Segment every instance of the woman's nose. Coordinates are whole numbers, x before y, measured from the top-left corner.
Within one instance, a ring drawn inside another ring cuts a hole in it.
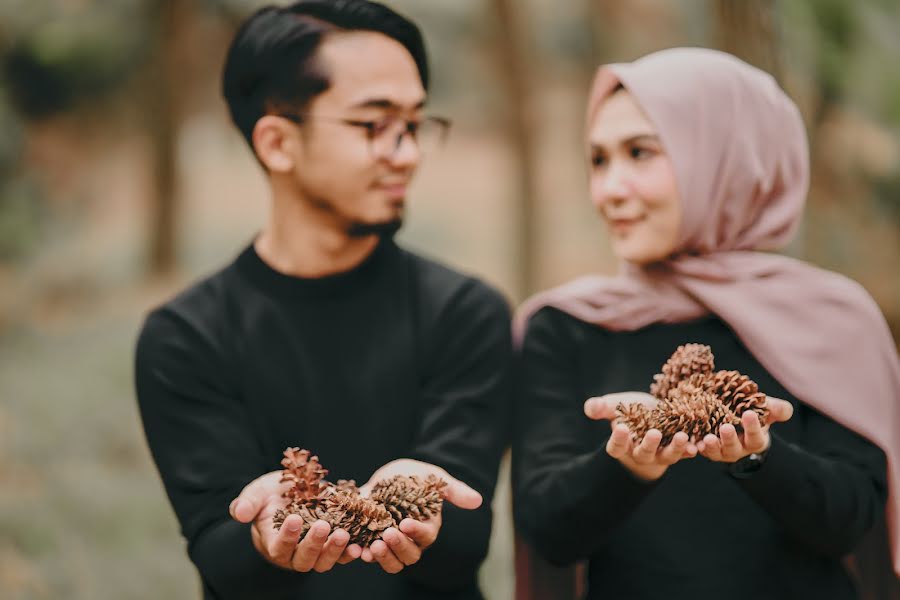
[[[595,205],[599,207],[604,204],[620,202],[628,198],[631,187],[629,183],[629,176],[625,167],[619,162],[611,162],[604,171],[593,174],[591,184],[591,194]]]

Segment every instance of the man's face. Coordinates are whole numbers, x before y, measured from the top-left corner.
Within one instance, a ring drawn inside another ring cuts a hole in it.
[[[353,236],[396,230],[402,221],[407,188],[420,160],[420,150],[410,135],[404,135],[398,147],[396,143],[404,125],[402,119],[420,119],[426,95],[415,62],[407,49],[395,40],[375,32],[342,32],[327,36],[318,49],[317,58],[330,79],[330,88],[314,99],[304,113],[304,123],[295,129],[299,139],[295,147],[295,164],[292,174],[300,192],[330,221]],[[345,121],[389,123],[391,119],[400,119],[385,131],[372,133],[364,127],[349,125]]]

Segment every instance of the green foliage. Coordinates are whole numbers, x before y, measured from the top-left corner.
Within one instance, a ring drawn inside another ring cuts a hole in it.
[[[100,12],[87,11],[73,19],[53,19],[29,29],[17,32],[10,47],[3,58],[4,72],[9,94],[16,109],[28,118],[41,118],[72,109],[84,101],[108,93],[126,81],[139,63],[147,32],[140,24],[146,20],[133,13]]]

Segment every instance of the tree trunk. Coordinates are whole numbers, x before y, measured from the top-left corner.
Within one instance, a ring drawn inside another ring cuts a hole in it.
[[[714,40],[717,47],[738,57],[772,74],[777,80],[781,80],[781,72],[780,45],[778,39],[776,8],[775,0],[714,0]]]
[[[174,269],[176,260],[176,181],[175,148],[177,131],[178,113],[176,94],[177,85],[176,78],[178,66],[177,30],[179,21],[185,17],[181,0],[154,0],[151,5],[154,28],[154,51],[150,66],[147,94],[147,123],[153,166],[151,208],[149,224],[149,269],[152,275],[168,274]]]
[[[493,0],[492,7],[497,27],[496,48],[499,65],[499,74],[509,112],[504,125],[515,157],[516,209],[513,215],[516,281],[517,298],[522,299],[535,291],[536,277],[536,251],[538,245],[536,219],[537,174],[536,137],[536,121],[533,117],[534,98],[528,74],[535,69],[529,67],[528,53],[525,48],[522,24],[515,17],[523,13],[522,2],[514,6],[513,0]]]

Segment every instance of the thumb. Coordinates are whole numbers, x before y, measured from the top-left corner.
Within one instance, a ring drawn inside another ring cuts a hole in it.
[[[584,412],[586,416],[594,420],[611,419],[615,416],[615,403],[609,399],[610,394],[605,396],[593,397],[584,402]]]
[[[766,407],[769,411],[768,423],[788,421],[793,415],[794,410],[792,404],[785,400],[770,396],[767,396],[766,401]]]
[[[266,488],[261,481],[257,479],[245,486],[238,496],[231,503],[229,507],[229,514],[236,520],[243,523],[247,523],[252,521],[256,518],[260,511],[268,494]]]
[[[442,474],[442,476],[447,482],[447,486],[443,488],[442,492],[446,500],[460,508],[471,510],[476,509],[482,504],[483,500],[481,494],[466,484],[456,479],[451,476]]]
[[[585,415],[594,420],[613,420],[616,416],[616,407],[619,403],[626,404],[638,403],[651,407],[657,404],[658,400],[648,393],[632,391],[624,392],[611,393],[596,397],[592,397],[587,400],[584,405],[584,409]]]

